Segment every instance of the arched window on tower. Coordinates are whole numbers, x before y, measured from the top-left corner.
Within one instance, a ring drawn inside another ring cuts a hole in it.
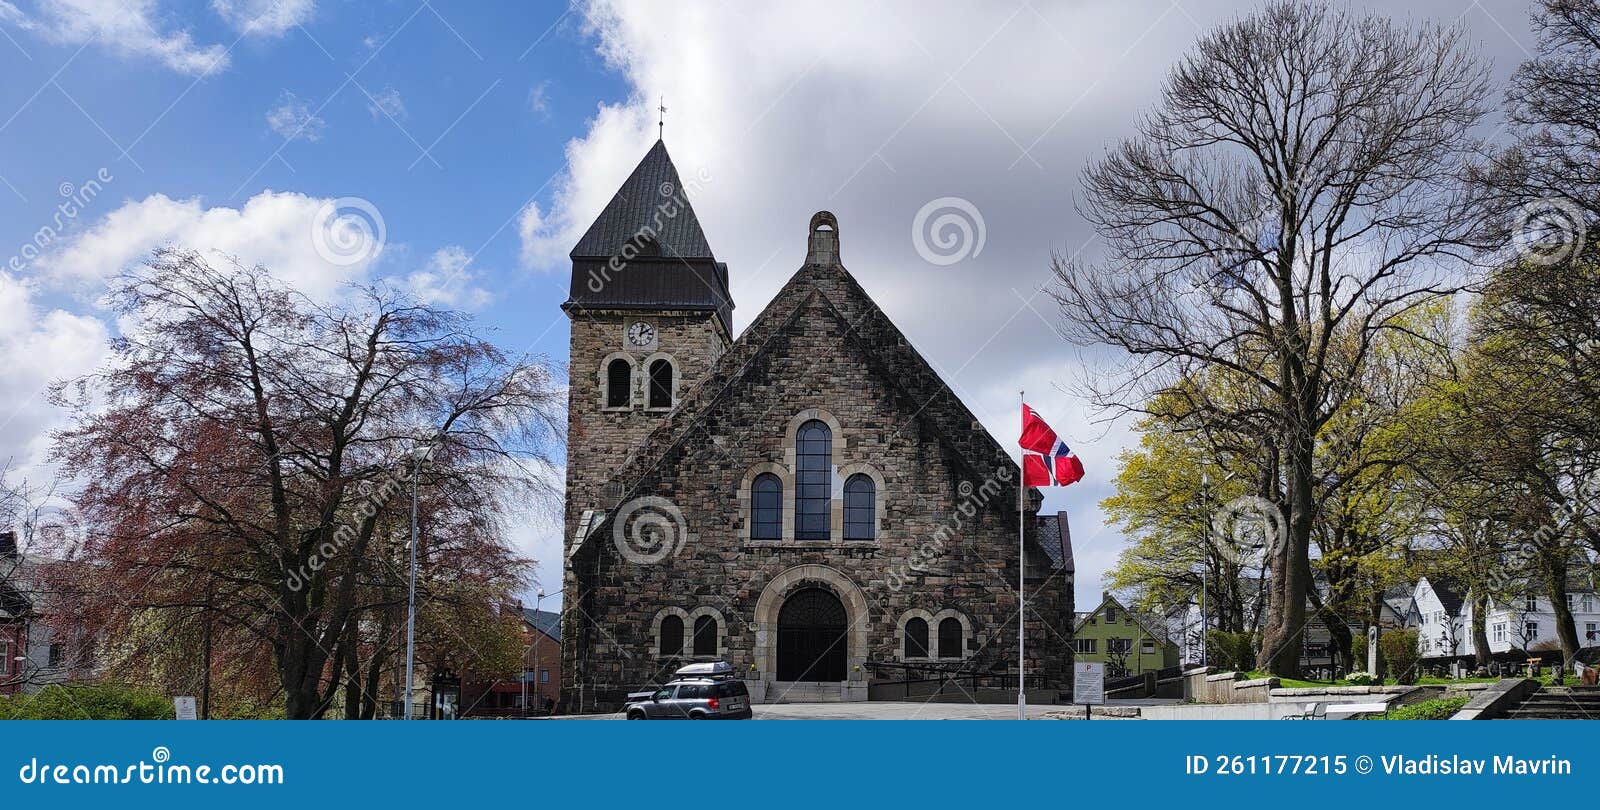
[[[927,621],[921,618],[912,618],[907,621],[905,626],[904,657],[908,659],[917,658],[927,658],[929,651],[929,627]]]
[[[667,359],[658,359],[649,366],[649,376],[650,384],[648,402],[648,406],[652,408],[669,408],[673,406],[673,366]]]
[[[953,617],[943,619],[939,624],[938,631],[938,658],[962,658],[963,636],[963,629],[959,620]]]
[[[875,482],[870,476],[858,472],[847,479],[844,489],[844,540],[871,540],[875,538],[876,521],[875,498]]]
[[[795,539],[800,540],[826,540],[830,539],[831,471],[831,431],[825,423],[813,419],[799,426],[796,439],[795,492]]]
[[[695,620],[693,632],[693,655],[699,657],[717,655],[718,628],[716,619],[708,615],[702,615]]]
[[[631,404],[631,388],[632,366],[626,359],[618,358],[611,361],[607,367],[607,385],[606,402],[607,406],[616,408],[627,407]]]
[[[682,617],[675,615],[668,615],[662,619],[659,636],[659,654],[664,657],[681,655],[683,650],[684,636],[684,623]]]
[[[751,486],[751,538],[758,540],[775,540],[782,538],[782,485],[777,475],[770,473],[764,473],[757,476]]]

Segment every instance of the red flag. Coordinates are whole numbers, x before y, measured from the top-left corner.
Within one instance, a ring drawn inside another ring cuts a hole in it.
[[[1018,443],[1024,450],[1044,455],[1051,454],[1058,439],[1057,434],[1028,406],[1024,403],[1022,414],[1022,434]]]
[[[1018,442],[1023,450],[1023,486],[1066,486],[1082,479],[1085,473],[1081,461],[1033,409],[1024,403],[1022,417],[1022,434]]]

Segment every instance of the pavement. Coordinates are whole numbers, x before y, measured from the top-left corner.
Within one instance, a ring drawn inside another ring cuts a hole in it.
[[[754,707],[754,720],[1015,720],[1017,716],[1015,704],[930,703],[891,701],[858,702],[759,704]],[[1075,712],[1081,716],[1082,707],[1043,704],[1027,706],[1028,719],[1043,719],[1052,714]],[[552,717],[548,719],[623,719],[620,714]],[[1137,705],[1144,701],[1118,701],[1116,705]]]

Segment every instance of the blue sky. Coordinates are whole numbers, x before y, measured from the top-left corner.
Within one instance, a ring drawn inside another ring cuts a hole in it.
[[[682,174],[704,179],[691,195],[714,251],[731,266],[736,330],[751,319],[803,260],[806,220],[820,208],[838,214],[844,262],[992,433],[1010,444],[1019,388],[1075,447],[1090,472],[1083,483],[1047,494],[1047,508],[1071,512],[1079,567],[1078,606],[1091,607],[1123,541],[1098,515],[1121,451],[1134,441],[1125,424],[1088,410],[1078,390],[1106,358],[1062,343],[1045,289],[1051,253],[1093,255],[1096,238],[1073,208],[1078,175],[1155,101],[1163,76],[1200,34],[1257,4],[1187,0],[1078,0],[972,3],[505,2],[287,0],[0,0],[0,368],[0,455],[26,474],[47,475],[45,435],[59,418],[37,396],[46,381],[92,369],[113,327],[95,301],[106,277],[167,240],[236,253],[322,293],[347,280],[393,279],[440,303],[472,310],[503,346],[565,360],[565,253],[655,137],[657,97],[666,96],[668,144]],[[1500,77],[1510,73],[1531,45],[1524,1],[1419,0],[1405,4],[1354,4],[1465,27]],[[328,210],[344,216],[333,227],[382,226],[382,241],[357,242],[358,255],[330,264],[308,237]],[[916,227],[936,211],[964,218],[969,231],[951,257],[932,255]],[[7,265],[102,171],[103,189],[26,260]],[[518,528],[518,543],[545,562],[560,559],[555,531],[531,520]]]

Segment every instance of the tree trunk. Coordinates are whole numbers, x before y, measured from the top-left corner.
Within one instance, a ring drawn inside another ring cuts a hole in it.
[[[1268,621],[1262,637],[1261,665],[1273,675],[1288,677],[1300,677],[1307,594],[1310,581],[1309,548],[1315,514],[1315,508],[1312,476],[1314,449],[1309,415],[1299,414],[1295,433],[1290,452],[1289,479],[1289,514],[1286,523],[1279,531],[1278,548],[1271,557],[1274,561],[1268,611]]]
[[[1572,614],[1566,602],[1567,590],[1567,560],[1564,554],[1545,553],[1540,555],[1546,586],[1546,596],[1550,599],[1555,619],[1556,631],[1563,657],[1563,669],[1573,660],[1581,647]],[[1556,552],[1565,551],[1565,545],[1557,545]]]
[[[1488,607],[1488,596],[1479,589],[1475,589],[1471,595],[1472,613],[1472,623],[1471,630],[1475,655],[1475,662],[1478,667],[1487,666],[1491,659],[1489,643],[1486,628],[1486,614]]]

